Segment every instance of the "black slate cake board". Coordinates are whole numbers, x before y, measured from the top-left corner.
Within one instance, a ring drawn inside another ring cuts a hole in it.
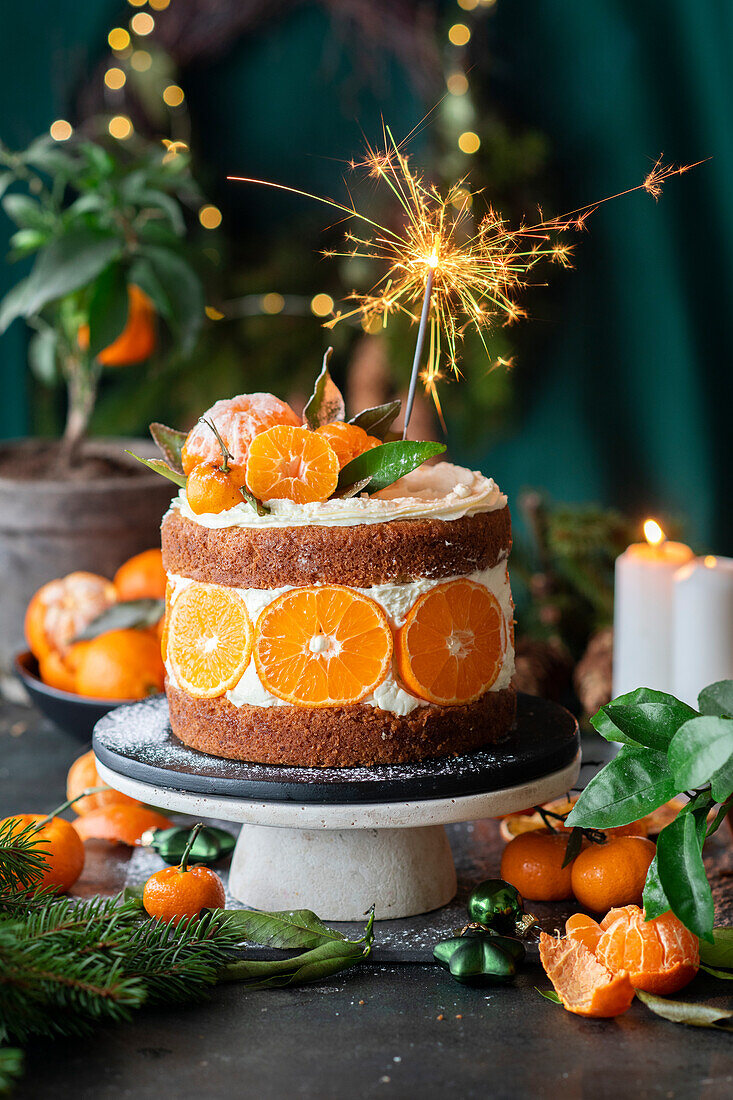
[[[578,723],[572,714],[553,702],[519,694],[515,727],[497,744],[469,754],[411,764],[345,768],[308,768],[257,764],[213,757],[187,747],[176,738],[169,725],[167,700],[161,696],[116,708],[99,721],[94,730],[93,747],[100,762],[121,775],[160,787],[204,795],[234,797],[246,800],[330,804],[382,803],[456,797],[504,789],[551,774],[572,763],[580,746]]]

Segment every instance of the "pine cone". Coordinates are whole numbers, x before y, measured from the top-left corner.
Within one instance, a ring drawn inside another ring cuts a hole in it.
[[[612,696],[613,627],[605,627],[592,636],[584,654],[576,667],[573,679],[576,692],[586,714],[591,715],[595,714],[599,708],[609,702]]]
[[[563,644],[558,641],[542,641],[524,637],[517,642],[515,654],[515,672],[512,682],[517,691],[555,701],[564,698],[570,685],[573,664],[571,656]]]

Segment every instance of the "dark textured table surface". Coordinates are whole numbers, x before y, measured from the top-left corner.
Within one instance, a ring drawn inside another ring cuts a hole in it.
[[[131,1024],[104,1028],[91,1039],[38,1044],[28,1050],[28,1073],[14,1095],[20,1100],[54,1096],[55,1100],[116,1100],[123,1097],[187,1100],[236,1096],[313,1098],[446,1096],[506,1098],[686,1097],[727,1098],[733,1095],[733,1035],[682,1027],[655,1018],[639,1003],[615,1021],[586,1021],[544,1001],[535,990],[549,985],[539,965],[531,961],[513,986],[482,992],[457,985],[438,967],[416,964],[368,964],[324,984],[287,991],[245,992],[235,984],[218,987],[209,1003],[191,1008],[141,1012]],[[0,705],[0,814],[51,809],[62,800],[67,766],[84,748],[24,707]],[[125,848],[90,841],[78,894],[113,893],[124,884],[128,854]],[[733,849],[725,831],[708,856],[720,923],[733,923]],[[698,976],[684,997],[733,1006],[722,982]],[[484,863],[497,871],[501,844],[495,822],[479,823]],[[551,922],[564,917],[563,907],[531,906]]]

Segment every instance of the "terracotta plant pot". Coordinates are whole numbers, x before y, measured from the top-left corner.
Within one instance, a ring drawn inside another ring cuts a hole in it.
[[[11,441],[0,445],[0,669],[3,676],[10,671],[13,655],[27,647],[22,630],[26,606],[34,593],[44,582],[76,570],[92,571],[111,578],[121,563],[134,554],[160,544],[160,520],[176,490],[174,485],[145,468],[123,452],[128,448],[145,457],[153,457],[159,452],[150,441],[116,438],[90,440],[85,449],[85,469],[66,477],[54,475],[54,463],[50,458],[40,473],[33,468],[32,477],[7,474],[8,463],[28,462],[29,466],[38,466],[39,450],[48,451],[48,441],[32,440]]]

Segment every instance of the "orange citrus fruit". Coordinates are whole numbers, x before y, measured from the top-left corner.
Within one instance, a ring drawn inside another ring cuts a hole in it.
[[[84,847],[72,824],[61,817],[54,817],[41,826],[37,834],[39,850],[47,861],[42,880],[37,884],[42,887],[54,887],[66,892],[79,877],[83,869],[85,858]],[[12,829],[13,836],[22,831],[26,826],[46,821],[46,814],[23,814],[4,819],[18,822]]]
[[[600,923],[601,934],[596,950],[597,957],[612,971],[628,971],[633,987],[659,995],[667,995],[677,992],[694,978],[699,968],[699,941],[671,911],[647,922],[641,909],[633,904],[612,909]]]
[[[75,676],[63,657],[57,651],[53,650],[39,659],[39,672],[41,680],[46,684],[58,690],[74,693],[76,692],[76,681]]]
[[[218,466],[208,463],[199,463],[188,476],[186,486],[186,497],[189,505],[195,514],[218,514],[242,503],[244,499],[228,473]]]
[[[575,859],[572,870],[572,891],[582,906],[595,912],[606,912],[613,907],[632,903],[640,904],[647,872],[656,852],[656,845],[646,837],[618,836],[602,844],[591,843]]]
[[[467,579],[459,579],[437,585],[417,599],[397,637],[396,654],[399,673],[406,686],[417,696],[439,705],[461,705],[477,699],[489,689],[498,677],[506,648],[506,625],[499,602],[486,588]]]
[[[114,585],[105,578],[89,572],[79,571],[49,582],[41,587],[32,598],[27,609],[25,619],[25,633],[30,650],[39,660],[54,651],[64,654],[75,638],[87,625],[118,600]]]
[[[670,911],[650,921],[645,921],[643,910],[634,904],[611,909],[599,924],[588,917],[576,915],[568,919],[566,930],[569,937],[584,943],[608,969],[615,973],[627,973],[634,988],[659,995],[669,995],[679,991],[693,979],[699,969],[699,944],[696,936],[687,930],[678,918]]]
[[[140,699],[163,691],[165,671],[156,637],[148,630],[130,628],[104,632],[93,639],[74,644],[67,655],[67,661],[75,676],[75,690],[79,695],[102,699]]]
[[[221,879],[214,871],[202,865],[195,865],[185,870],[178,867],[167,867],[153,874],[146,882],[143,893],[143,905],[149,916],[163,920],[177,923],[181,920],[197,916],[205,908],[222,908],[225,903],[225,892]]]
[[[316,434],[320,435],[331,445],[337,456],[340,469],[357,457],[368,450],[381,445],[381,441],[377,437],[369,436],[360,426],[341,422],[335,422],[323,425],[316,429]]]
[[[69,800],[76,799],[79,794],[86,789],[102,785],[102,781],[99,776],[96,767],[96,761],[93,751],[89,750],[74,761],[68,771],[66,793]],[[110,789],[86,796],[74,802],[72,808],[76,814],[82,816],[94,810],[114,804],[141,805],[138,801],[109,787]]]
[[[554,901],[567,899],[572,896],[571,878],[572,872],[572,863],[563,867],[568,839],[568,833],[559,833],[546,829],[524,833],[516,837],[507,844],[502,855],[500,877],[516,888],[522,896],[534,901]]]
[[[130,284],[128,288],[128,315],[125,327],[117,338],[97,355],[97,360],[104,365],[114,367],[142,362],[152,354],[156,346],[155,311],[152,301],[138,286]],[[80,348],[85,351],[89,345],[89,325],[85,324],[78,329],[77,340]]]
[[[538,810],[530,808],[520,813],[506,815],[501,819],[500,830],[502,838],[507,842],[521,833],[546,828],[546,824]],[[632,835],[637,836],[645,836],[651,823],[644,818],[628,825],[603,830],[606,836]],[[577,801],[577,797],[558,799],[542,805],[542,809],[558,815],[568,816]],[[552,817],[552,828],[559,832],[569,832],[562,820]]]
[[[232,473],[236,484],[244,484],[244,474],[250,445],[255,436],[276,425],[301,426],[301,420],[287,403],[268,393],[252,393],[217,401],[204,415],[189,433],[182,451],[183,470],[187,476],[198,463],[205,462],[221,466],[222,456],[221,448],[214,433],[204,420],[213,422],[232,457]]]
[[[127,804],[113,803],[80,816],[72,823],[72,827],[83,841],[91,839],[103,839],[132,846],[140,842],[143,834],[149,829],[170,828],[173,824],[168,818],[140,804]]]
[[[235,589],[212,584],[194,583],[183,590],[176,600],[168,616],[167,654],[173,668],[178,685],[192,695],[201,698],[213,698],[221,695],[239,680],[249,662],[252,649],[252,627],[244,601]]]
[[[327,440],[309,429],[281,425],[270,429],[255,437],[250,446],[246,472],[246,484],[252,494],[260,500],[285,499],[301,504],[326,501],[338,487],[339,461],[335,452]]]
[[[388,673],[392,656],[392,634],[383,610],[375,601],[346,587],[338,586],[295,588],[276,599],[263,610],[257,622],[254,656],[261,683],[272,695],[296,705],[314,707],[344,706],[357,703],[375,690]]]
[[[147,598],[154,599],[164,599],[166,584],[166,574],[162,564],[162,554],[160,549],[154,548],[133,556],[121,565],[112,579],[119,601],[129,601]]]
[[[541,962],[566,1010],[585,1017],[607,1018],[622,1014],[631,1006],[635,992],[627,973],[616,974],[611,971],[580,941],[566,937],[562,938],[550,936],[543,932],[540,936],[539,946]]]

